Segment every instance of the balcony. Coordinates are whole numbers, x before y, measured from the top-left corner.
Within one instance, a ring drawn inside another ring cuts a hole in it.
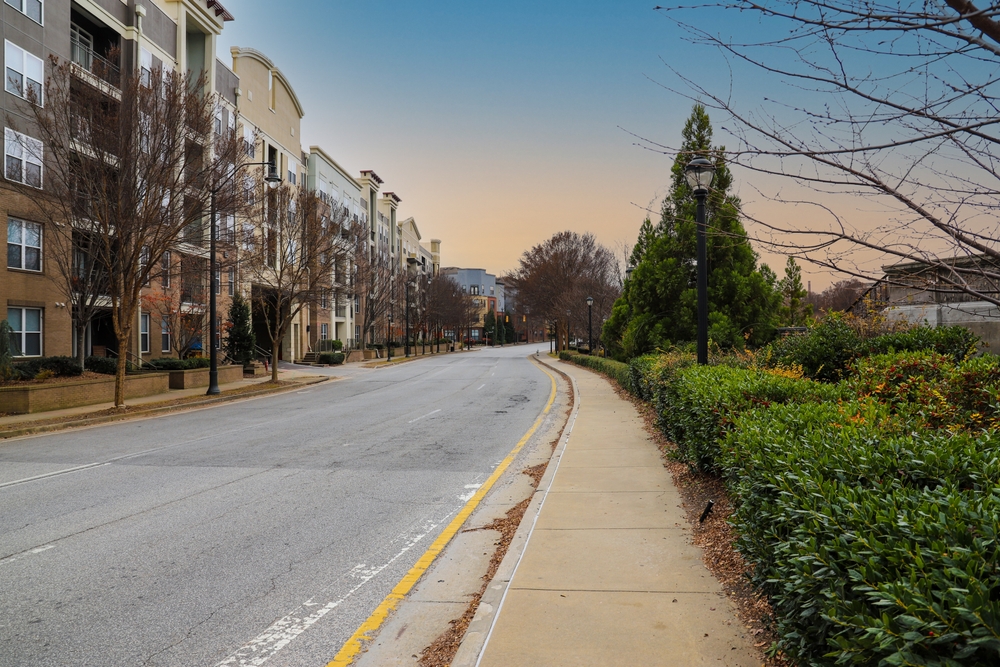
[[[106,93],[120,95],[120,68],[116,62],[119,52],[118,35],[106,27],[87,21],[75,11],[71,28],[71,59],[73,73],[81,79]]]

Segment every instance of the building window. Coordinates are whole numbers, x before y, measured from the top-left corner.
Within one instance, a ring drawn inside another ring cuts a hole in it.
[[[5,179],[26,184],[39,189],[42,185],[42,143],[38,140],[5,128]]]
[[[328,295],[326,290],[322,288],[320,295],[320,306],[323,310],[328,308]]]
[[[296,175],[294,171],[290,170],[288,170],[288,182],[293,185],[297,184],[296,183]]]
[[[470,287],[470,293],[473,295],[478,295],[479,293],[479,286],[473,285],[471,286]]]
[[[140,315],[140,353],[150,353],[150,316],[147,312]]]
[[[6,90],[11,93],[40,105],[43,105],[43,94],[44,68],[42,60],[18,46],[9,41],[5,41]]]
[[[228,295],[233,297],[235,293],[236,273],[235,268],[228,268]]]
[[[360,340],[361,334],[360,329],[360,325],[355,325],[355,341]]]
[[[13,356],[42,356],[42,313],[41,309],[26,308],[7,308],[7,320],[11,328],[10,340]]]
[[[171,343],[169,327],[166,321],[161,321],[161,352],[171,352]]]
[[[170,288],[171,257],[170,251],[165,251],[162,256],[161,261],[161,283],[164,288]]]
[[[214,274],[214,286],[215,294],[221,295],[221,267],[216,267]]]
[[[144,48],[140,47],[140,84],[146,88],[150,88],[152,84],[152,75],[153,61],[151,52]]]
[[[7,232],[7,256],[8,268],[22,269],[33,271],[41,271],[42,226],[37,223],[26,222],[14,219],[8,219]]]
[[[329,325],[326,323],[321,323],[320,336],[321,340],[327,340],[329,331]]]
[[[223,125],[222,112],[222,108],[215,110],[214,124],[214,128],[216,136],[221,136],[222,132]]]
[[[43,23],[43,0],[5,0],[6,4],[16,9],[30,18],[39,24]]]

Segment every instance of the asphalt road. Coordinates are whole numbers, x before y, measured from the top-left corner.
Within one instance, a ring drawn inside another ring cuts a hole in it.
[[[549,396],[551,381],[525,357],[536,348],[520,346],[430,358],[379,370],[348,369],[343,379],[284,394],[197,411],[0,443],[0,666],[249,665],[325,665],[410,567],[532,424]]]

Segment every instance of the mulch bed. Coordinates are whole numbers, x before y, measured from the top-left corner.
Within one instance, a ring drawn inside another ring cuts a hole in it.
[[[664,466],[670,471],[675,485],[682,497],[686,517],[693,530],[693,543],[701,549],[703,563],[722,585],[725,592],[736,608],[738,616],[747,628],[754,646],[764,653],[764,664],[768,667],[793,667],[782,655],[767,656],[766,652],[778,639],[773,627],[773,612],[766,598],[753,589],[748,580],[749,566],[734,547],[735,531],[728,521],[733,509],[723,482],[717,477],[699,471],[675,458],[676,446],[665,437],[656,424],[656,413],[652,406],[638,399],[612,382],[618,395],[633,404],[645,421],[647,431],[651,435],[664,457]],[[715,504],[703,523],[699,521],[710,499]]]

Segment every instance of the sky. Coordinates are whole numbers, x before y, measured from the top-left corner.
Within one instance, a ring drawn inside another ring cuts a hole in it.
[[[304,108],[302,146],[319,145],[352,174],[371,168],[402,201],[398,215],[415,218],[424,240],[442,240],[442,265],[483,268],[500,274],[514,269],[522,252],[563,230],[593,233],[600,242],[618,252],[631,247],[648,208],[657,210],[668,186],[673,156],[651,151],[636,137],[675,147],[693,102],[669,88],[684,88],[666,63],[709,81],[720,73],[696,56],[677,28],[646,1],[620,0],[612,2],[510,1],[491,3],[459,1],[224,0],[235,21],[227,23],[219,42],[218,57],[231,65],[230,46],[248,46],[267,54],[289,79]],[[785,258],[761,252],[765,260],[780,273]],[[737,194],[755,191],[737,176]],[[832,280],[816,275],[816,289]]]

